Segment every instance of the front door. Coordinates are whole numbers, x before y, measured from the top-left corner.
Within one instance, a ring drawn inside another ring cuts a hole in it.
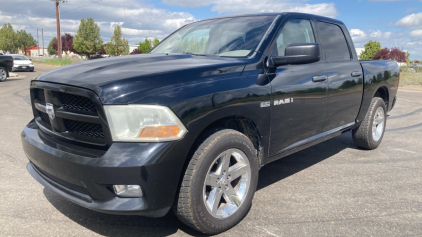
[[[270,144],[269,156],[275,155],[289,149],[290,146],[294,146],[306,140],[323,132],[323,125],[326,119],[327,88],[326,71],[325,64],[322,60],[319,62],[300,65],[287,65],[268,69],[268,76],[275,78],[271,81],[272,89],[272,99],[271,103],[272,109]],[[316,43],[315,38],[312,21],[309,19],[298,19],[294,18],[286,21],[280,32],[272,52],[272,56],[284,56],[285,48],[289,45],[295,43]]]

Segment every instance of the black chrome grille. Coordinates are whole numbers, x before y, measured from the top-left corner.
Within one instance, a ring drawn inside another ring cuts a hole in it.
[[[92,112],[96,112],[96,108],[93,102],[88,98],[76,95],[64,93],[59,92],[61,93],[58,93],[58,97],[61,104],[64,109],[73,111]]]
[[[44,113],[40,111],[38,111],[38,113],[40,116],[41,120],[50,125],[50,120],[48,114]]]
[[[40,103],[45,105],[45,100],[44,89],[37,89],[39,88],[33,90],[35,90],[35,97]]]
[[[95,138],[104,139],[104,133],[101,125],[92,123],[77,121],[73,120],[63,119],[65,127],[66,127],[67,131],[72,132],[70,133],[78,134],[83,136],[87,136]]]
[[[97,95],[90,91],[79,88],[57,84],[40,82],[36,82],[31,89],[31,95],[35,119],[42,130],[50,135],[57,135],[61,140],[68,139],[68,142],[79,142],[89,146],[96,145],[103,147],[111,144],[112,140],[107,123],[104,119],[104,111],[100,101]],[[52,120],[47,113],[47,104],[53,106],[54,114]]]

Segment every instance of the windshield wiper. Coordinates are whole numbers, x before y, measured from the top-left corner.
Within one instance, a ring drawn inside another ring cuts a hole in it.
[[[187,54],[197,56],[214,56],[214,57],[219,55],[213,54],[197,54],[189,52],[183,52],[183,54]]]

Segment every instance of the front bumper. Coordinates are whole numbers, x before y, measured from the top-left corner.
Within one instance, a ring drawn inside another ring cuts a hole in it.
[[[29,71],[34,70],[34,65],[30,65],[26,66],[13,66],[12,71],[21,71],[19,70]]]
[[[35,122],[31,121],[24,129],[22,133],[22,140],[23,148],[30,162],[27,166],[29,173],[41,184],[63,197],[77,204],[96,211],[113,214],[128,215],[138,215],[154,217],[164,216],[169,210],[173,204],[186,155],[185,149],[177,142],[155,143],[114,143],[107,149],[99,150],[84,147],[64,142],[46,134],[39,130]],[[140,185],[144,196],[140,198],[122,198],[115,195],[112,185],[134,184]]]

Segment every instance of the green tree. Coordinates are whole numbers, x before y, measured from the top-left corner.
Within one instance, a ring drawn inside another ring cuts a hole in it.
[[[159,44],[160,41],[156,38],[154,38],[153,43],[153,47],[154,47]]]
[[[17,39],[16,43],[19,48],[24,51],[25,55],[27,50],[30,46],[32,46],[37,45],[37,41],[33,38],[31,34],[26,32],[25,30],[19,30],[21,31],[17,31]]]
[[[89,55],[99,52],[102,49],[103,41],[100,34],[100,29],[96,23],[94,22],[93,18],[89,18],[86,20],[82,18],[78,30],[73,40],[74,48],[78,54],[82,54],[86,55],[89,60]]]
[[[17,51],[18,47],[17,40],[18,36],[17,35],[14,31],[13,28],[10,24],[11,23],[5,23],[0,30],[0,50],[7,51],[14,53]]]
[[[129,47],[128,40],[123,37],[122,39],[122,31],[120,26],[116,26],[114,30],[114,34],[111,36],[111,40],[105,46],[105,48],[106,54],[115,56],[118,55],[128,55],[129,53]]]
[[[55,43],[56,43],[57,39],[56,37],[53,37],[51,41],[50,41],[48,46],[47,51],[49,55],[53,55],[57,54],[57,52],[53,47],[52,45]]]
[[[364,51],[361,52],[360,59],[367,60],[371,60],[377,52],[378,52],[382,49],[381,46],[380,42],[371,40],[363,46],[365,47]]]
[[[138,48],[143,54],[145,54],[149,52],[152,48],[152,44],[151,40],[145,39],[145,41],[144,42],[140,42]]]

